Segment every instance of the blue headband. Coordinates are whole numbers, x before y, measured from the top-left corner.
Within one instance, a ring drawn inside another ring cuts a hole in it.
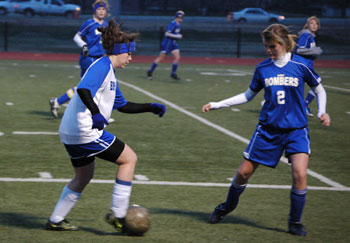
[[[107,9],[107,7],[105,3],[103,2],[101,3],[99,3],[94,6],[94,11],[95,13],[97,9],[101,7],[105,7],[103,8]]]
[[[182,11],[178,11],[177,13],[176,11],[175,17],[183,17],[184,16],[184,12]]]
[[[115,44],[114,48],[111,54],[117,55],[119,54],[128,53],[134,51],[135,51],[135,42],[133,41],[134,42],[124,43],[119,43]]]

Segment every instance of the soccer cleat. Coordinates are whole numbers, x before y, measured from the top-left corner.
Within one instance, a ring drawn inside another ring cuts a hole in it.
[[[77,231],[78,229],[78,227],[70,224],[69,223],[67,220],[62,220],[62,221],[58,223],[54,223],[49,220],[48,221],[45,226],[46,231],[47,230],[62,231]]]
[[[218,205],[209,217],[208,222],[211,224],[215,224],[221,221],[230,211],[227,210],[223,207],[224,203],[222,203]]]
[[[289,230],[288,232],[294,235],[302,236],[306,236],[307,233],[305,228],[303,224],[299,223],[295,223],[289,222],[288,225]]]
[[[307,116],[312,117],[314,117],[314,115],[311,111],[309,107],[306,107],[306,112]]]
[[[124,233],[126,232],[124,226],[125,218],[116,218],[112,213],[108,213],[107,215],[106,213],[105,220],[106,222],[111,225],[118,231]]]
[[[180,78],[176,75],[178,74],[171,74],[171,76],[169,76],[175,80],[180,80]]]
[[[60,106],[57,101],[57,98],[53,97],[51,98],[50,98],[49,102],[52,116],[57,119],[58,117],[58,110],[60,107]]]
[[[147,78],[148,80],[152,80],[152,72],[148,71],[147,72]]]

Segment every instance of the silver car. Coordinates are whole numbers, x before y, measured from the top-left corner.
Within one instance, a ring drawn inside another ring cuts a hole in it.
[[[277,15],[272,13],[269,13],[264,10],[260,8],[246,8],[242,10],[235,12],[230,12],[228,16],[228,20],[231,21],[237,21],[242,23],[245,22],[269,22],[274,23],[281,22],[285,20],[285,17],[281,15]]]
[[[14,5],[11,0],[0,0],[0,15],[5,15],[9,13],[13,13],[14,11]]]

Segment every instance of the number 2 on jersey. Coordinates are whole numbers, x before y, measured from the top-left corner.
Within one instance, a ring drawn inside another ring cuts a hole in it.
[[[280,104],[285,104],[285,92],[286,91],[280,90],[278,91],[277,92],[277,103]]]

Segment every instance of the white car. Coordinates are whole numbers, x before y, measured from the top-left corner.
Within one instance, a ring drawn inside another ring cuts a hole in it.
[[[277,15],[272,13],[269,13],[264,10],[260,8],[246,8],[242,10],[237,12],[230,12],[228,16],[228,20],[231,21],[237,21],[242,23],[245,22],[269,22],[274,23],[281,22],[285,20],[285,17],[281,15]]]
[[[0,0],[0,15],[5,15],[9,13],[13,13],[14,11],[14,4],[9,0]]]
[[[11,0],[12,3],[14,3],[15,13],[19,13],[23,14],[27,16],[40,15],[62,15],[68,17],[78,16],[81,9],[79,5],[71,4],[66,4],[61,0]]]

